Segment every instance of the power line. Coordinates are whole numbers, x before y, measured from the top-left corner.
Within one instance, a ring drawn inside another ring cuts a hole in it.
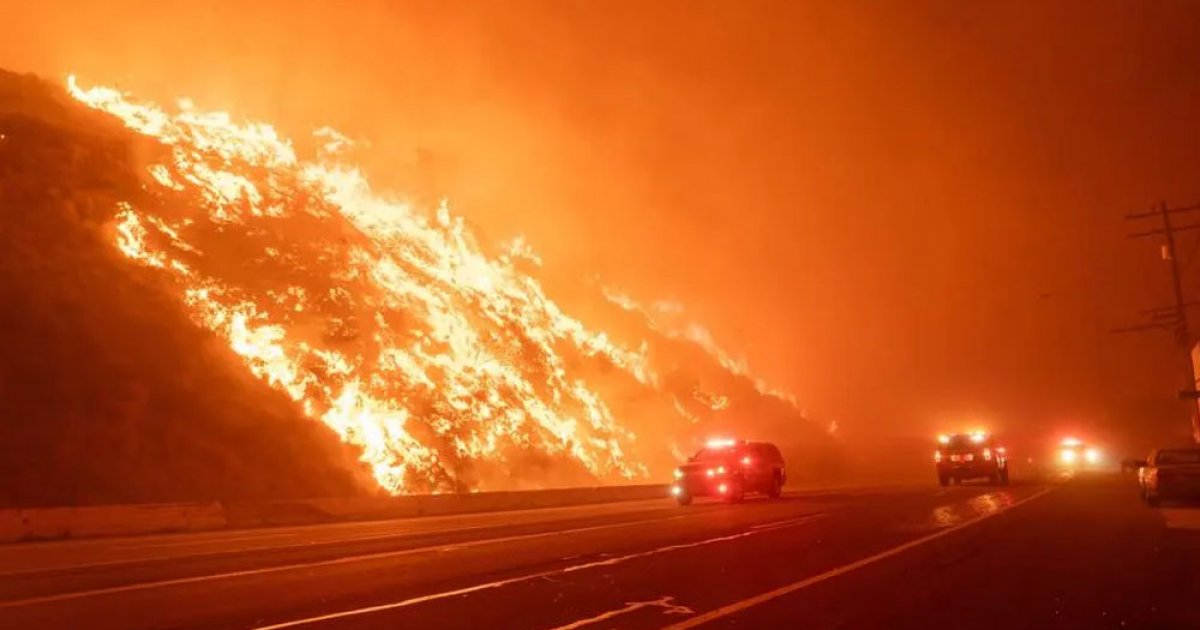
[[[1151,309],[1143,312],[1149,315],[1150,323],[1123,327],[1113,332],[1126,332],[1157,329],[1174,330],[1177,344],[1186,349],[1188,389],[1180,392],[1181,398],[1195,399],[1200,405],[1200,396],[1196,391],[1200,382],[1196,377],[1197,372],[1192,350],[1192,341],[1188,318],[1187,308],[1196,304],[1185,300],[1182,277],[1184,271],[1196,256],[1196,244],[1182,266],[1179,259],[1176,238],[1178,232],[1200,229],[1200,224],[1172,225],[1172,216],[1183,213],[1200,211],[1200,204],[1171,208],[1164,201],[1148,212],[1127,215],[1127,220],[1136,220],[1157,217],[1161,222],[1161,228],[1129,234],[1128,237],[1143,237],[1161,234],[1164,238],[1163,257],[1170,265],[1174,304],[1170,307]],[[1200,406],[1192,413],[1192,426],[1194,438],[1200,442],[1200,416],[1196,412]]]
[[[1172,224],[1171,217],[1176,214],[1188,212],[1200,211],[1200,204],[1171,208],[1165,203],[1159,203],[1153,211],[1127,215],[1127,220],[1134,220],[1158,217],[1163,227],[1130,234],[1127,237],[1136,238],[1161,234],[1164,238],[1163,257],[1170,265],[1174,306],[1161,309],[1152,309],[1153,319],[1158,320],[1151,324],[1143,326],[1127,326],[1114,332],[1161,328],[1165,326],[1164,318],[1160,315],[1162,311],[1171,311],[1177,343],[1186,348],[1191,348],[1191,335],[1186,308],[1192,304],[1185,301],[1182,283],[1182,268],[1180,264],[1175,236],[1179,231],[1200,229],[1200,224],[1193,224],[1178,226]]]

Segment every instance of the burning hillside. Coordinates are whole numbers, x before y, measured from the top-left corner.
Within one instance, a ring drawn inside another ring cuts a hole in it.
[[[320,149],[305,157],[267,124],[236,122],[225,113],[200,111],[186,101],[170,111],[111,90],[69,84],[69,96],[99,113],[88,112],[28,79],[7,78],[0,114],[5,265],[3,269],[11,336],[38,329],[39,350],[5,358],[6,384],[19,383],[41,369],[40,397],[85,396],[53,388],[110,387],[118,376],[105,372],[113,360],[138,372],[136,391],[103,395],[115,408],[71,406],[73,431],[90,432],[111,422],[141,436],[175,420],[144,400],[164,397],[188,411],[189,431],[172,443],[147,446],[147,457],[168,460],[200,443],[228,449],[240,470],[270,463],[286,478],[294,468],[312,471],[320,480],[295,485],[291,494],[350,491],[358,460],[386,492],[438,492],[640,480],[661,472],[711,429],[786,427],[814,447],[821,438],[784,396],[771,393],[694,327],[682,332],[667,328],[634,302],[609,291],[587,324],[565,313],[537,279],[538,258],[521,241],[502,247],[479,242],[448,206],[420,209],[372,190],[365,176],[342,157],[348,140],[331,130],[318,131]],[[63,413],[61,398],[40,411],[28,392],[4,391],[4,404],[22,401],[3,421]],[[252,438],[219,429],[231,414]],[[74,340],[81,329],[105,349],[98,353]],[[186,391],[161,390],[185,373]],[[196,486],[224,492],[198,472]],[[124,462],[120,448],[105,456]]]

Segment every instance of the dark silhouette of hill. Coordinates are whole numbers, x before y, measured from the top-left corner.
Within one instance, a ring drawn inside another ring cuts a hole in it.
[[[136,197],[142,186],[136,166],[140,142],[115,121],[75,103],[59,88],[39,79],[0,71],[0,506],[64,505],[241,498],[348,495],[374,487],[353,450],[321,423],[306,418],[287,397],[252,376],[224,344],[189,320],[177,300],[158,289],[152,274],[123,260],[112,244],[112,219],[118,199]]]

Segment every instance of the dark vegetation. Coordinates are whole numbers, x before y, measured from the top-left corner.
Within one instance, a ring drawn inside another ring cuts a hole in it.
[[[63,90],[35,78],[0,71],[0,506],[68,505],[217,499],[347,495],[371,489],[370,478],[358,464],[356,454],[323,425],[307,418],[283,395],[253,377],[223,343],[189,321],[178,302],[156,285],[152,274],[125,261],[113,245],[112,218],[118,201],[136,199],[142,188],[137,169],[138,141],[114,121],[75,104]]]

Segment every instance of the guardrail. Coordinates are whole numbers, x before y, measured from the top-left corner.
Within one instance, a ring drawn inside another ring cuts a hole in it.
[[[530,509],[661,498],[668,497],[667,485],[649,485],[582,487],[527,491],[487,492],[460,494],[308,499],[304,500],[248,501],[14,509],[0,510],[0,542],[132,535],[274,526],[300,525],[350,521],[363,521],[482,512]]]

